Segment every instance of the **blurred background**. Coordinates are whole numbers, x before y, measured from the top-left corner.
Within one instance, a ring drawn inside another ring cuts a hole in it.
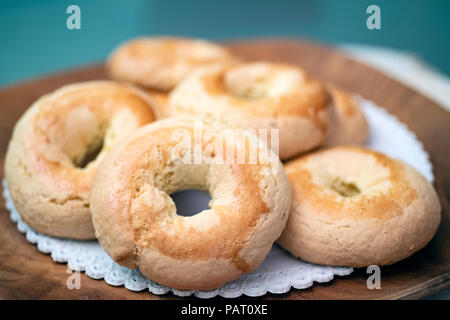
[[[0,87],[33,77],[67,68],[103,60],[113,48],[126,39],[140,35],[172,34],[207,38],[215,40],[269,36],[291,36],[307,38],[334,45],[349,44],[367,45],[390,48],[408,52],[411,57],[419,58],[443,74],[450,75],[450,18],[450,0],[277,0],[273,1],[257,0],[229,0],[225,1],[195,0],[188,1],[180,0],[129,0],[125,1],[87,0],[2,0],[0,6],[0,34],[1,38],[0,63]],[[73,3],[81,8],[81,30],[70,30],[66,29],[67,7]],[[367,7],[373,3],[381,8],[381,30],[370,30],[366,27]]]

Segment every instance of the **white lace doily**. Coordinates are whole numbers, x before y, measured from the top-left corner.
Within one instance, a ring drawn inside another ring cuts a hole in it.
[[[372,102],[358,97],[370,128],[370,137],[366,147],[379,151],[392,157],[401,160],[410,165],[423,175],[429,182],[434,182],[433,168],[428,154],[424,149],[422,144],[413,132],[408,129],[406,125],[402,123],[394,116],[390,114],[384,109],[377,106]]]
[[[294,258],[286,252],[274,245],[269,254],[258,269],[213,291],[181,291],[162,286],[146,278],[137,270],[133,270],[117,265],[104,251],[97,241],[78,241],[56,238],[44,235],[35,231],[22,221],[10,197],[6,182],[3,180],[3,195],[12,220],[17,223],[18,230],[26,235],[26,239],[31,243],[36,244],[39,251],[50,255],[55,262],[66,263],[73,270],[84,271],[91,279],[103,279],[109,284],[115,286],[124,286],[128,289],[134,291],[148,290],[154,294],[162,295],[170,291],[179,296],[189,296],[193,294],[200,298],[210,298],[218,295],[228,298],[238,297],[244,294],[251,297],[262,296],[268,292],[276,294],[287,293],[291,288],[302,289],[312,286],[314,282],[330,282],[335,275],[342,276],[349,275],[354,269],[343,267],[330,267],[310,264]],[[363,110],[369,123],[371,137],[367,146],[409,163],[429,180],[433,181],[432,167],[427,154],[414,134],[403,124],[383,109],[376,106],[371,102],[361,99]]]

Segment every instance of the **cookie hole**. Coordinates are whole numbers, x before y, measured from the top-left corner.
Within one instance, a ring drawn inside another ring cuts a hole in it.
[[[330,186],[332,190],[336,191],[338,193],[342,196],[347,197],[352,197],[360,194],[361,192],[359,188],[354,183],[342,181],[341,179],[337,178],[335,178],[332,182]]]
[[[222,81],[227,92],[232,95],[239,98],[249,100],[254,100],[261,99],[267,96],[269,90],[270,84],[269,74],[268,74],[267,70],[253,67],[247,68],[244,67],[232,70],[226,73],[223,77]]]
[[[103,148],[104,142],[104,138],[100,138],[102,139],[96,139],[88,145],[88,146],[84,155],[78,159],[74,159],[73,162],[76,167],[82,169],[86,167],[90,163],[95,160]]]
[[[175,192],[170,195],[174,202],[176,206],[177,212],[178,215],[187,217],[196,215],[204,210],[210,209],[209,203],[212,197],[206,192],[199,190],[193,189],[184,190]]]
[[[268,86],[266,82],[262,79],[255,79],[252,83],[247,83],[244,85],[228,85],[228,91],[237,97],[244,99],[250,100],[254,100],[261,99],[265,97],[268,90]]]

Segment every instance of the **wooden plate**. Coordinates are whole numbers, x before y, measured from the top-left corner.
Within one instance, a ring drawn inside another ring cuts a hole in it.
[[[450,114],[428,99],[377,71],[347,58],[336,50],[327,47],[298,40],[261,40],[257,41],[234,42],[228,44],[236,53],[250,60],[271,60],[299,64],[324,81],[330,82],[361,95],[373,101],[395,115],[413,131],[423,143],[434,164],[435,184],[443,209],[441,226],[436,236],[428,246],[408,259],[394,265],[381,268],[381,290],[369,290],[366,285],[367,275],[364,269],[356,270],[350,277],[338,278],[326,285],[316,284],[305,290],[291,290],[288,294],[278,295],[267,294],[264,298],[275,299],[383,299],[420,298],[450,286],[450,213],[449,200],[450,178]],[[51,258],[39,252],[35,246],[27,242],[24,236],[17,231],[16,226],[10,219],[1,198],[0,211],[0,298],[11,299],[180,299],[171,294],[160,296],[153,295],[146,291],[137,293],[130,291],[123,287],[113,287],[100,280],[93,280],[82,273],[81,277],[81,289],[69,290],[66,285],[69,275],[66,265],[53,262]],[[4,156],[13,126],[22,113],[40,96],[68,83],[82,81],[107,78],[102,65],[96,65],[36,79],[0,90],[0,173],[3,177]]]

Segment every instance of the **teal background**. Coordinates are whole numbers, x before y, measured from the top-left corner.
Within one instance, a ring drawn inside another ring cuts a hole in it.
[[[148,34],[174,34],[207,38],[216,40],[240,37],[273,36],[298,36],[332,44],[343,43],[355,43],[385,46],[413,52],[446,74],[450,75],[450,0],[311,0],[307,1],[279,0],[274,1],[254,0],[227,1],[195,0],[188,1],[176,0],[150,0],[106,1],[84,0],[73,1],[59,0],[2,0],[0,4],[0,85],[5,85],[47,73],[104,59],[117,44],[131,37]],[[66,9],[72,3],[81,7],[82,30],[67,30],[66,25]],[[366,25],[366,9],[372,3],[381,7],[382,30],[367,30]]]

